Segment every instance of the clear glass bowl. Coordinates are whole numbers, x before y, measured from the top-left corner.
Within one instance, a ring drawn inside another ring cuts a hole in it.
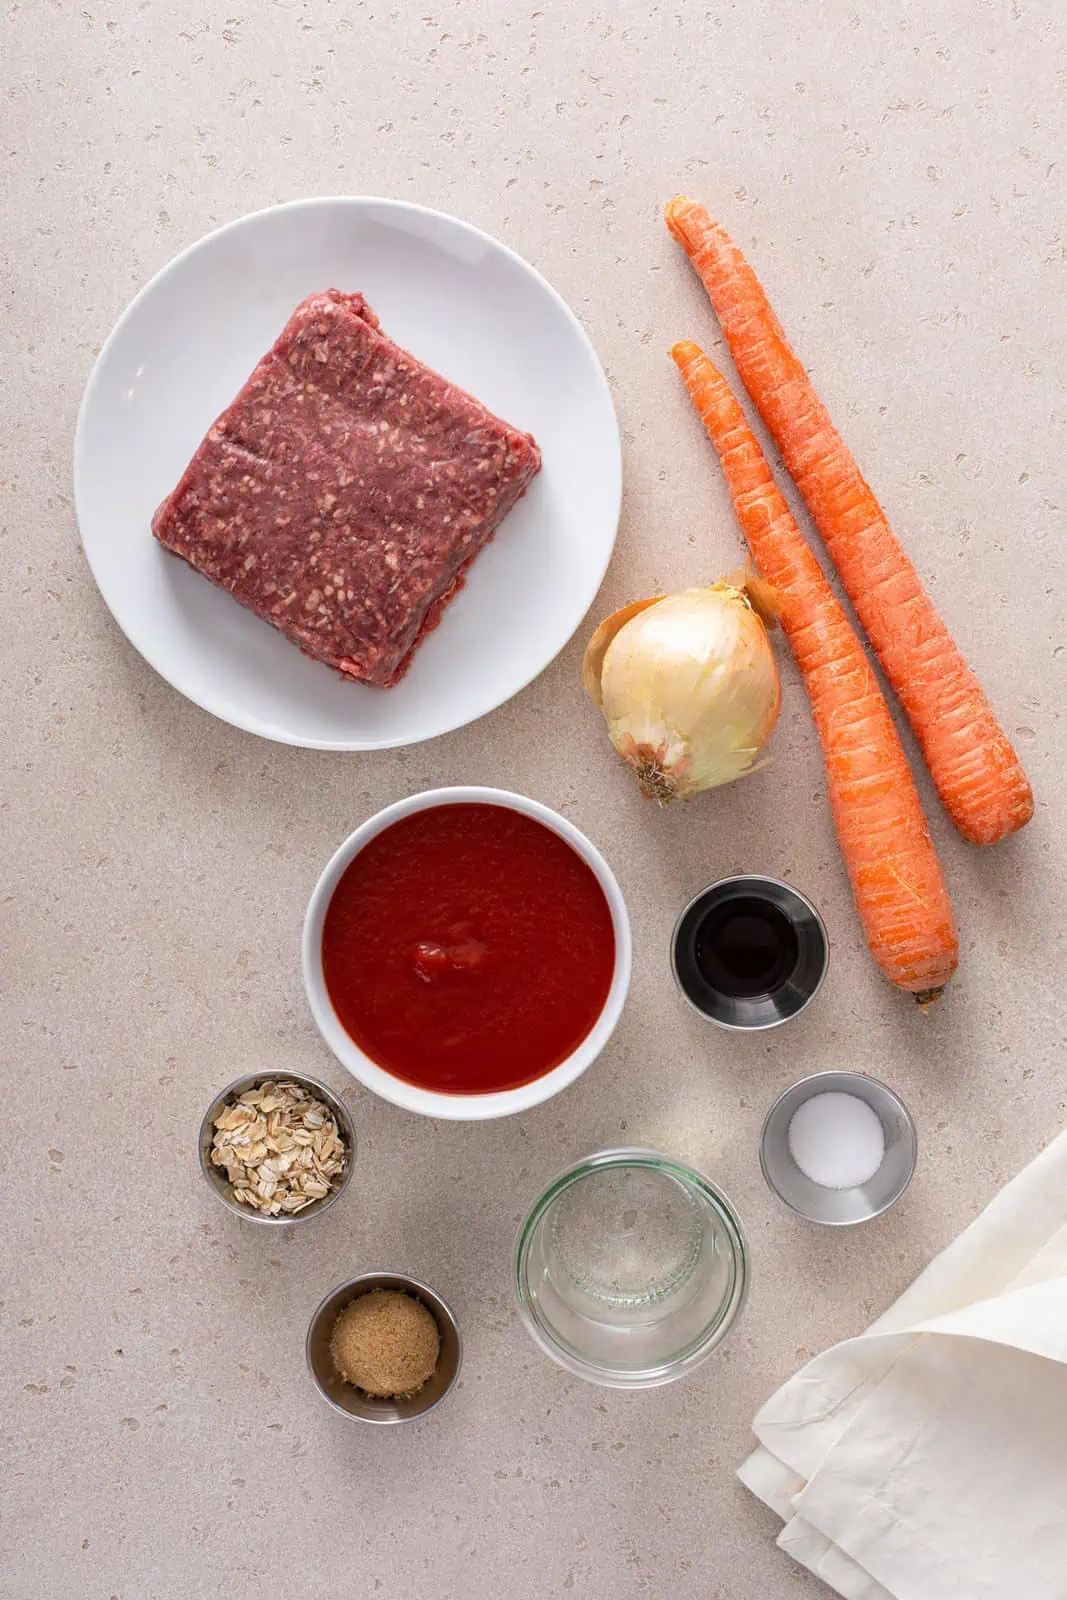
[[[739,1220],[725,1196],[706,1176],[667,1156],[644,1149],[612,1149],[592,1155],[561,1174],[535,1203],[520,1228],[515,1254],[515,1290],[522,1319],[537,1344],[562,1367],[591,1382],[617,1388],[643,1388],[671,1382],[693,1370],[723,1341],[743,1307],[749,1278],[747,1249]]]

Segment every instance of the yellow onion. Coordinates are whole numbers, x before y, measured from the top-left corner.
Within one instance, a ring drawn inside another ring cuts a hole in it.
[[[731,782],[751,769],[775,725],[780,709],[780,679],[765,624],[774,625],[773,591],[755,578],[741,578],[628,604],[604,621],[591,638],[583,662],[583,683],[594,701],[602,707],[615,750],[634,770],[644,794],[663,803]]]

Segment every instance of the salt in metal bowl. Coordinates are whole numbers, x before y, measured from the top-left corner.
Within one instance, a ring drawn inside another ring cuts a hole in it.
[[[917,1162],[917,1135],[913,1120],[900,1098],[882,1082],[856,1071],[825,1071],[803,1079],[788,1088],[771,1107],[763,1127],[760,1146],[760,1164],[769,1187],[786,1206],[806,1220],[829,1226],[851,1226],[880,1216],[900,1199],[911,1180]],[[801,1105],[819,1095],[833,1092],[851,1095],[867,1104],[879,1118],[885,1139],[885,1153],[878,1169],[866,1183],[851,1188],[835,1189],[816,1184],[799,1169],[790,1150],[788,1137],[791,1120]]]

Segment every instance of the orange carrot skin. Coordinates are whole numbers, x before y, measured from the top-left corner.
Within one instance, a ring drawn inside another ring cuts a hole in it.
[[[958,939],[951,904],[905,753],[864,649],[797,526],[727,381],[695,343],[677,343],[671,352],[721,460],[741,528],[761,575],[776,588],[782,623],[806,685],[825,762],[832,814],[870,950],[886,979],[927,1001],[949,981],[958,962]]]
[[[1019,759],[885,517],[788,342],[749,263],[724,230],[700,204],[679,196],[665,207],[667,225],[685,249],[708,292],[738,372],[795,481],[872,644],[914,730],[942,802],[959,831],[974,844],[991,844],[1023,826],[1033,815],[1033,796]]]

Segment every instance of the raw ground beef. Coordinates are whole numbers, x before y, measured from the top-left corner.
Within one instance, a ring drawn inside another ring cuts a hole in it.
[[[415,649],[462,584],[463,574],[540,468],[540,453],[533,438],[508,426],[476,400],[423,365],[385,336],[362,296],[331,290],[304,300],[232,404],[209,430],[175,489],[154,515],[155,538],[315,658],[368,685],[392,686],[404,675]]]

